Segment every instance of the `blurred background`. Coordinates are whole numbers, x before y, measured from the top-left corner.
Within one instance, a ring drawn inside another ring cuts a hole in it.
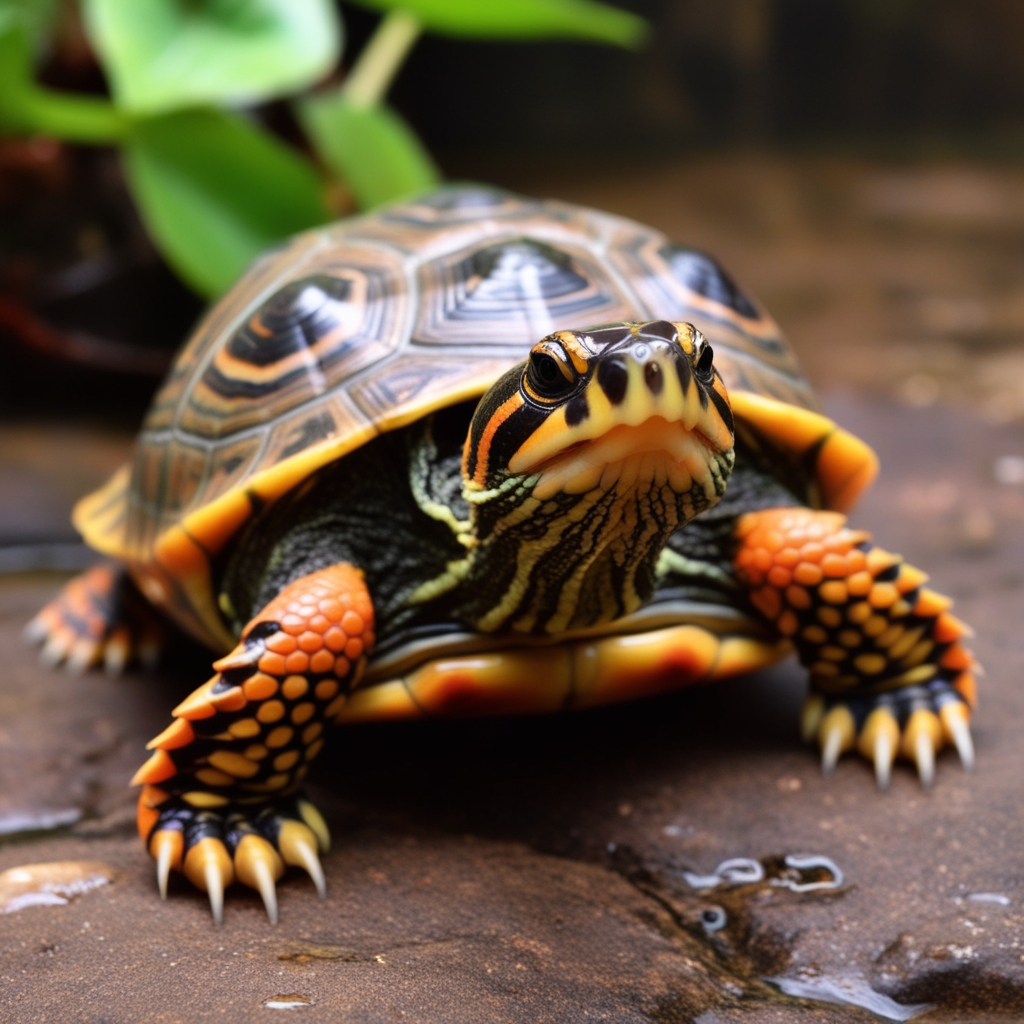
[[[162,16],[219,18],[227,56],[247,31],[247,8],[284,9],[281,3],[144,1],[134,23],[117,23],[110,0],[0,0],[0,100],[0,550],[0,568],[71,567],[83,556],[65,519],[70,502],[123,460],[150,395],[197,316],[255,252],[284,233],[375,205],[441,178],[486,180],[521,192],[582,202],[640,219],[714,255],[775,314],[819,390],[874,396],[917,408],[946,402],[968,406],[993,424],[1024,420],[1024,7],[1001,0],[622,0],[615,9],[578,0],[495,0],[491,22],[471,24],[470,6],[454,0],[365,0],[362,5],[305,0],[292,6],[323,19],[316,43],[270,39],[309,58],[296,77],[239,86],[230,76],[183,91],[186,70],[173,83],[145,80],[154,53],[180,45],[184,30],[138,43]],[[190,253],[219,252],[217,238],[184,234],[168,180],[192,175],[209,201],[236,202],[211,170],[229,149],[213,128],[242,132],[256,166],[279,161],[278,171],[249,179],[244,165],[229,184],[277,217],[249,225],[250,209],[224,209],[228,235],[241,224],[246,245],[229,236],[222,263],[196,263]],[[201,116],[211,120],[208,153],[175,151],[174,124],[206,131]]]

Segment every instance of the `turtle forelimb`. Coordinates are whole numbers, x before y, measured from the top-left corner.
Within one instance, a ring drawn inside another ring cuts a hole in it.
[[[974,767],[974,750],[969,723],[976,696],[974,658],[961,641],[973,632],[948,611],[953,602],[923,586],[928,577],[893,554],[871,545],[869,533],[848,529],[842,514],[793,508],[748,513],[737,525],[736,573],[749,585],[751,603],[792,642],[811,677],[812,693],[805,705],[800,726],[805,739],[821,746],[823,772],[831,775],[841,754],[854,749],[873,764],[879,789],[889,786],[893,761],[898,755],[915,763],[923,786],[934,782],[935,754],[946,744],[954,746],[966,771]]]
[[[307,871],[322,898],[327,891],[320,856],[328,851],[331,837],[320,813],[298,792],[310,764],[323,745],[323,728],[338,715],[361,672],[374,639],[372,606],[361,572],[341,564],[294,581],[248,624],[236,649],[213,665],[218,673],[174,710],[174,723],[148,745],[154,752],[132,781],[144,786],[139,803],[139,832],[157,863],[158,885],[165,898],[170,870],[182,871],[194,885],[208,893],[215,921],[222,921],[224,889],[236,880],[259,891],[271,921],[278,920],[276,883],[288,865]]]

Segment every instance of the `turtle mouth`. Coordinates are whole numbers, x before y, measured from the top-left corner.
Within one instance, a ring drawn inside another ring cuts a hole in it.
[[[623,492],[668,486],[677,494],[689,493],[697,484],[709,500],[715,500],[716,489],[712,467],[723,454],[718,446],[697,429],[687,429],[684,423],[654,416],[637,425],[619,424],[597,438],[580,441],[534,465],[523,468],[526,476],[537,475],[532,496],[543,501],[559,493],[578,495],[594,490]]]

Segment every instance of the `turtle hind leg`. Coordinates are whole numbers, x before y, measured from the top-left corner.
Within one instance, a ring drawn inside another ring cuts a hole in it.
[[[317,810],[299,793],[310,763],[324,744],[324,726],[336,720],[362,671],[374,641],[373,607],[361,572],[344,563],[296,579],[248,623],[235,650],[213,664],[216,674],[174,710],[172,725],[148,744],[153,753],[132,781],[143,786],[138,809],[139,832],[155,861],[162,895],[171,869],[183,872],[195,886],[208,892],[215,920],[220,921],[225,887],[236,879],[260,892],[271,920],[277,920],[276,882],[288,864],[305,869],[322,895],[325,881],[318,857],[329,848],[329,832]]]
[[[973,767],[974,751],[968,722],[975,699],[974,659],[962,642],[972,631],[948,611],[953,602],[923,586],[928,577],[895,555],[871,545],[869,533],[850,529],[841,514],[789,507],[746,514],[737,524],[737,574],[749,585],[751,602],[794,646],[811,676],[811,691],[801,720],[804,738],[821,746],[823,771],[830,774],[842,754],[853,749],[873,763],[879,788],[887,788],[896,756],[915,762],[922,784],[930,786],[934,778],[935,754],[946,744],[955,747],[966,770]]]
[[[147,668],[154,667],[166,642],[167,628],[135,586],[126,568],[115,562],[104,562],[73,578],[55,599],[45,606],[25,628],[25,637],[29,642],[42,645],[41,657],[44,663],[53,666],[63,663],[73,672],[82,672],[102,662],[110,674],[119,674],[132,659],[136,658]]]

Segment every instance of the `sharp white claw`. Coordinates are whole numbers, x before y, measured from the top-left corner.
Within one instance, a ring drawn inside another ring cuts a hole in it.
[[[95,661],[99,651],[99,644],[91,639],[80,639],[73,644],[68,654],[66,666],[69,672],[75,675],[79,675],[85,673]]]
[[[67,635],[60,633],[49,636],[40,654],[40,661],[47,667],[56,667],[64,658],[71,646],[72,641]]]
[[[914,749],[914,756],[922,785],[927,788],[931,786],[934,780],[934,750],[931,739],[923,729],[916,738]]]
[[[48,631],[48,627],[41,617],[36,616],[24,628],[22,636],[25,642],[31,645],[37,645],[42,643],[46,638]]]
[[[130,647],[128,640],[124,637],[115,635],[106,642],[104,653],[104,668],[107,674],[113,676],[118,676],[122,674],[127,663],[129,655]]]
[[[275,883],[269,864],[264,860],[260,859],[254,861],[252,869],[257,883],[257,887],[263,900],[270,922],[276,925],[278,921],[278,907]]]
[[[880,791],[884,791],[888,788],[891,778],[891,771],[893,759],[893,747],[889,736],[885,732],[880,732],[875,741],[873,753],[874,765],[877,784]]]
[[[295,849],[302,860],[302,865],[309,874],[321,899],[326,899],[326,882],[322,866],[314,849],[309,844],[298,842]]]
[[[974,747],[969,725],[965,719],[955,717],[949,724],[949,729],[964,769],[969,772],[973,770],[975,759]]]
[[[822,751],[822,773],[828,777],[834,773],[841,750],[843,739],[843,730],[838,726],[832,728],[828,733]]]
[[[167,900],[168,883],[171,865],[173,851],[170,843],[163,843],[160,847],[157,862],[157,874],[159,890],[162,899]]]
[[[204,865],[204,876],[212,914],[215,925],[220,926],[223,921],[224,884],[218,864],[211,860]]]

